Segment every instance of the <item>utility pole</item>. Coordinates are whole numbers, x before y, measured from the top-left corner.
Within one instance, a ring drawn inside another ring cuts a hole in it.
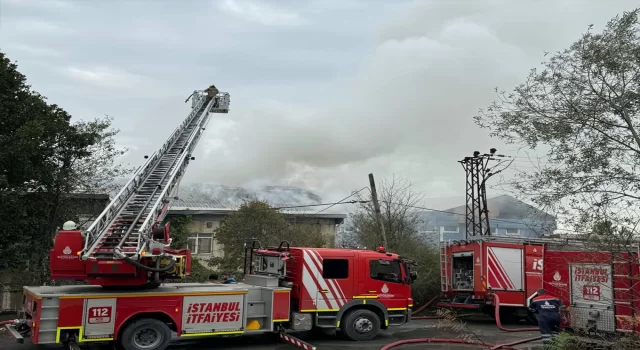
[[[499,160],[497,158],[509,158],[507,156],[496,154],[497,150],[491,147],[489,154],[482,154],[478,151],[474,152],[472,157],[466,157],[460,161],[466,173],[466,223],[465,240],[470,236],[487,236],[491,235],[489,216],[486,193],[486,181],[491,177],[499,173],[508,167],[511,163],[496,171],[496,168],[505,161],[500,161],[491,168],[489,166],[489,161]]]
[[[385,230],[384,225],[382,218],[375,185],[374,177],[372,173],[369,174],[369,179],[371,190],[371,195],[376,215],[377,220],[381,231],[383,241],[383,245],[386,250],[387,248],[387,242]]]

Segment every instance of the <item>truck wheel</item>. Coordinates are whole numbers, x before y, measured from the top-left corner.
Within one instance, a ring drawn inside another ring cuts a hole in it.
[[[126,326],[123,332],[120,341],[123,348],[127,350],[163,350],[167,348],[171,340],[171,332],[168,326],[164,323],[158,320],[152,319],[140,319]]]
[[[354,341],[364,341],[373,339],[378,333],[380,329],[380,321],[377,315],[372,311],[364,309],[358,309],[348,313],[345,317],[342,329],[347,338]]]

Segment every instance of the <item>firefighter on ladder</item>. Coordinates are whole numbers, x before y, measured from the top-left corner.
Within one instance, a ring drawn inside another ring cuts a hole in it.
[[[207,88],[207,89],[203,90],[207,93],[207,96],[212,98],[215,99],[213,107],[215,107],[214,108],[218,106],[218,98],[217,93],[218,95],[219,91],[215,86],[216,85],[212,85]]]
[[[546,289],[539,289],[536,296],[533,298],[529,307],[532,312],[536,314],[543,343],[548,344],[552,341],[553,337],[558,334],[561,318],[560,312],[563,307],[562,303],[559,298],[556,297],[547,293]]]

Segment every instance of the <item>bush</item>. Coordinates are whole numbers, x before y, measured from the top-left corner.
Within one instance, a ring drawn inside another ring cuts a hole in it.
[[[414,309],[430,300],[441,293],[439,252],[439,248],[426,244],[415,244],[409,247],[394,252],[401,255],[415,260],[418,265],[413,267],[418,273],[418,278],[412,286],[412,296],[414,300]]]

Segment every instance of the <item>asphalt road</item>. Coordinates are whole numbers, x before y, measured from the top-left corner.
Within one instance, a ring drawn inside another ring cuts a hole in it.
[[[306,334],[299,336],[319,349],[339,350],[343,349],[358,350],[368,350],[379,349],[383,346],[402,339],[423,338],[458,338],[467,337],[481,340],[491,344],[502,344],[539,336],[538,332],[528,332],[508,333],[499,331],[492,320],[479,317],[466,319],[464,328],[458,329],[447,327],[438,320],[418,320],[403,326],[391,328],[380,335],[374,340],[366,342],[354,342],[342,339],[339,335],[332,337],[317,335]],[[194,339],[187,342],[176,342],[168,349],[173,350],[235,349],[270,350],[291,350],[297,347],[281,342],[272,336],[259,336],[255,337],[215,338]],[[5,332],[0,332],[0,349],[30,350],[43,349],[32,344],[18,344]],[[453,344],[417,344],[401,346],[395,349],[480,349],[481,347],[468,346]],[[541,342],[537,341],[533,343],[520,345],[518,349],[542,350]],[[89,350],[112,350],[113,346],[105,345],[93,345],[85,348]]]

